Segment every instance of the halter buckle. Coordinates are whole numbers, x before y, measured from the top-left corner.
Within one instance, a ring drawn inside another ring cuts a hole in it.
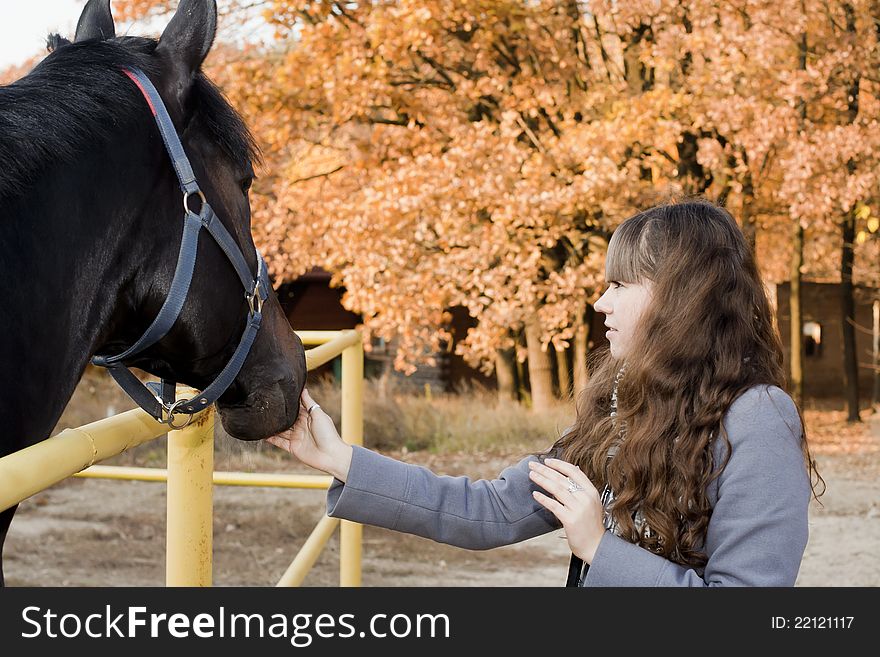
[[[251,317],[257,312],[262,312],[263,299],[260,293],[261,289],[261,281],[257,278],[252,294],[245,293],[245,297],[249,305]]]
[[[167,413],[167,417],[161,417],[157,420],[161,423],[167,424],[172,430],[180,430],[188,426],[193,420],[194,413],[187,413],[188,417],[182,425],[174,425],[175,415],[175,410],[180,406],[186,403],[189,400],[181,399],[167,405],[159,396],[156,396],[157,401],[159,402],[162,410]]]

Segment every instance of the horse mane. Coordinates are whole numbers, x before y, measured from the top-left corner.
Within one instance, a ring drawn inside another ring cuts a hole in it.
[[[79,155],[107,142],[119,126],[138,120],[149,121],[150,114],[144,99],[135,86],[119,71],[126,67],[137,67],[152,77],[157,73],[154,52],[158,43],[154,38],[125,37],[99,42],[71,43],[55,34],[47,39],[51,53],[27,75],[8,85],[0,87],[0,200],[17,196],[36,183],[41,172],[50,164],[74,161]],[[195,79],[189,100],[192,108],[191,121],[199,121],[211,138],[240,167],[259,159],[259,150],[244,122],[215,86],[200,71]]]

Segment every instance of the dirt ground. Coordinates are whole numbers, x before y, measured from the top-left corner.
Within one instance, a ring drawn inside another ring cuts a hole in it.
[[[164,584],[165,488],[163,484],[70,479],[23,502],[13,522],[3,554],[7,583],[13,586],[160,586]],[[880,586],[880,415],[866,417],[871,427],[868,440],[853,450],[829,450],[815,455],[828,487],[821,504],[812,503],[809,538],[797,586]],[[560,531],[510,546],[482,552],[463,550],[379,528],[364,527],[363,586],[558,586],[564,583],[569,552]],[[222,586],[264,586],[276,583],[324,511],[324,491],[214,487],[214,584]],[[463,456],[442,457],[417,452],[395,456],[431,467],[435,472],[491,478],[519,456],[496,457],[479,462]],[[338,536],[336,532],[303,584],[307,586],[334,586],[338,584]],[[250,454],[245,465],[254,470],[307,471],[288,460]],[[217,469],[228,469],[228,463],[216,463]]]

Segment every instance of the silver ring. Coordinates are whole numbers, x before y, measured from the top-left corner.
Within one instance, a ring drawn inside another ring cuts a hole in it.
[[[568,478],[569,485],[567,489],[568,493],[573,493],[577,491],[584,490],[584,487],[576,483],[572,479]]]
[[[307,411],[310,415],[315,408],[320,408],[319,404],[316,402],[315,401],[307,410]]]
[[[189,200],[192,195],[196,193],[199,197],[203,208],[207,203],[206,199],[202,191],[197,189],[195,192],[185,192],[183,198],[183,205],[186,213],[190,213],[195,214],[190,210],[189,205]]]

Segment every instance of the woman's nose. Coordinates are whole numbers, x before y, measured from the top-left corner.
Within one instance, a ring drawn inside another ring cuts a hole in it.
[[[607,303],[607,291],[594,303],[594,309],[598,312],[605,314],[610,314],[611,310],[610,304]]]

